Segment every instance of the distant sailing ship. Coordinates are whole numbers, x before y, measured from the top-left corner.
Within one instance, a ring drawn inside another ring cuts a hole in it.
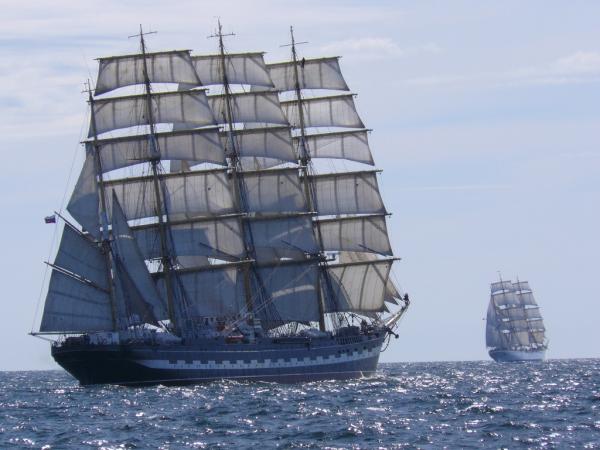
[[[535,300],[533,294],[527,281],[518,281],[514,284],[509,280],[501,280],[491,284],[491,297],[487,312],[486,335],[486,344],[490,355],[495,361],[502,362],[516,361],[543,360],[547,349],[547,342],[543,320],[540,313],[540,309]]]
[[[189,50],[148,53],[141,28],[139,54],[100,58],[96,89],[88,91],[91,117],[84,164],[67,209],[78,225],[65,221],[60,247],[54,261],[39,332],[33,335],[57,335],[50,349],[55,360],[83,384],[113,383],[127,385],[192,383],[226,378],[280,381],[354,378],[375,373],[382,347],[410,303],[407,295],[401,296],[390,277],[393,256],[386,228],[386,211],[378,190],[377,169],[320,173],[313,164],[314,159],[339,159],[374,166],[365,128],[356,111],[352,93],[312,96],[313,90],[348,91],[337,57],[298,59],[292,30],[291,61],[265,65],[262,53],[226,53],[219,22],[217,55],[192,56]],[[122,94],[133,86],[143,92]]]

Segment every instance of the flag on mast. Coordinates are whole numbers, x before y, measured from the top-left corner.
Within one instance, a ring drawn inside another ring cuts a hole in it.
[[[47,224],[56,223],[56,217],[53,213],[53,215],[47,216],[44,219],[45,223]]]

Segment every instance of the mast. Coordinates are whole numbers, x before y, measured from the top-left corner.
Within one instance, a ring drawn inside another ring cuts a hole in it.
[[[101,216],[102,234],[101,249],[107,269],[107,280],[109,288],[110,303],[111,309],[112,326],[113,330],[117,330],[118,326],[116,308],[116,299],[113,281],[111,277],[112,269],[112,249],[110,243],[110,237],[108,229],[108,221],[105,184],[104,183],[102,165],[96,129],[96,125],[94,107],[94,99],[92,93],[91,87],[88,80],[87,86],[88,90],[88,98],[91,110],[91,124],[93,136],[93,149],[94,162],[98,185],[100,189],[101,209]]]
[[[150,151],[149,160],[151,164],[154,190],[156,207],[156,213],[158,218],[161,254],[161,263],[165,278],[165,284],[167,297],[168,315],[173,328],[177,328],[176,316],[174,305],[173,285],[171,269],[171,260],[169,255],[167,239],[167,224],[165,220],[164,209],[162,202],[160,185],[159,166],[161,158],[160,152],[158,146],[152,108],[152,98],[150,82],[148,71],[144,35],[155,33],[153,32],[144,33],[140,24],[140,41],[143,65],[143,72],[145,89],[147,116],[150,129]]]
[[[236,197],[238,204],[238,210],[242,213],[247,213],[248,211],[243,180],[239,175],[242,170],[241,162],[239,156],[239,150],[233,134],[233,125],[234,121],[230,86],[227,74],[227,66],[223,36],[234,36],[234,33],[223,34],[220,19],[217,19],[218,23],[218,30],[216,34],[208,37],[217,37],[219,42],[219,49],[222,83],[224,88],[225,110],[225,120],[227,124],[227,139],[231,146],[231,171],[237,193]],[[244,292],[247,311],[251,319],[253,319],[255,306],[252,296],[250,277],[250,265],[246,264],[243,269],[244,273]],[[245,252],[246,261],[252,261],[254,254],[251,232],[241,217],[240,221]]]
[[[310,154],[306,141],[305,122],[298,68],[298,61],[296,49],[296,44],[293,31],[293,26],[290,26],[291,44],[290,43],[292,53],[294,72],[294,80],[296,97],[300,127],[300,170],[304,185],[307,204],[310,211],[315,211],[313,188],[310,176],[311,169]],[[320,288],[320,280],[328,275],[326,270],[319,266],[319,276],[317,280],[318,312],[319,310],[319,328],[322,332],[326,330],[325,322],[324,303],[321,289]],[[318,226],[316,232],[320,249],[323,249],[322,236]],[[326,259],[320,251],[320,258],[326,265]],[[302,44],[307,42],[301,42],[297,44]],[[325,280],[326,284],[330,280]]]
[[[499,333],[501,337],[503,337],[506,342],[507,347],[511,348],[510,347],[512,344],[512,337],[515,333],[515,329],[511,322],[509,317],[508,325],[510,333],[508,336],[504,333]],[[508,310],[507,309],[501,310],[492,294],[492,300],[494,305],[495,313],[496,311],[496,316],[500,318],[500,323],[496,323],[496,329],[500,328],[499,325],[504,324],[503,318],[504,318],[503,312]],[[500,285],[503,295],[505,295],[506,288],[504,289],[503,281],[500,270],[498,270]]]
[[[543,343],[538,342],[535,336],[534,330],[531,325],[531,321],[527,318],[525,304],[523,304],[521,299],[522,297],[522,291],[519,279],[517,275],[517,283],[519,295],[519,303],[524,315],[524,319],[527,323],[527,328],[530,345],[533,344],[537,347],[541,346]]]

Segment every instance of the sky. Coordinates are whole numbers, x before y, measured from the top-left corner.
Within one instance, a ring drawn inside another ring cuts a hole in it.
[[[289,26],[293,24],[297,40],[310,42],[298,48],[302,56],[342,56],[341,67],[350,88],[358,94],[356,105],[363,120],[372,131],[370,141],[377,166],[385,170],[379,178],[383,199],[392,215],[387,223],[395,254],[403,259],[395,265],[395,277],[413,301],[399,328],[399,337],[382,356],[380,361],[486,360],[484,330],[490,283],[498,278],[528,280],[542,309],[550,342],[548,358],[600,357],[598,278],[600,274],[600,147],[600,2],[591,1],[318,1],[222,0],[213,4],[195,1],[109,0],[28,2],[0,0],[0,149],[3,165],[0,187],[1,286],[0,371],[57,368],[50,356],[49,344],[26,334],[39,325],[39,301],[44,298],[45,261],[53,259],[54,226],[44,224],[43,217],[64,207],[84,159],[80,142],[87,118],[83,81],[96,76],[96,57],[137,52],[138,42],[126,37],[137,33],[140,24],[159,33],[147,38],[150,50],[191,49],[197,53],[215,53],[216,41],[205,38],[213,33],[219,16],[226,32],[237,33],[227,40],[228,51],[265,51],[268,63],[288,59]]]

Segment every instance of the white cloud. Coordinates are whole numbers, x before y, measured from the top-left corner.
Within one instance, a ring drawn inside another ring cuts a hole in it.
[[[420,46],[410,47],[400,47],[395,41],[390,38],[384,37],[365,37],[363,38],[351,39],[336,41],[321,47],[320,52],[326,54],[347,55],[353,58],[368,59],[375,59],[387,57],[400,57],[418,53],[436,53],[441,51],[440,47],[433,43],[428,43]]]
[[[493,190],[504,190],[511,189],[511,185],[440,185],[438,186],[418,186],[412,187],[398,188],[398,190],[403,191],[470,191]]]
[[[600,53],[588,51],[578,51],[570,55],[559,59],[554,63],[554,67],[557,72],[568,74],[592,74],[596,75],[600,74]]]
[[[325,53],[334,54],[345,54],[355,52],[373,54],[373,52],[382,55],[400,56],[404,54],[401,48],[389,38],[371,37],[365,37],[367,38],[352,39],[337,41],[321,47],[321,50]]]
[[[459,75],[458,74],[417,77],[403,80],[402,83],[407,85],[436,86],[484,85],[492,86],[562,84],[596,82],[600,81],[600,52],[578,50],[569,55],[557,59],[551,62],[535,66],[524,67],[500,72],[483,72]]]

